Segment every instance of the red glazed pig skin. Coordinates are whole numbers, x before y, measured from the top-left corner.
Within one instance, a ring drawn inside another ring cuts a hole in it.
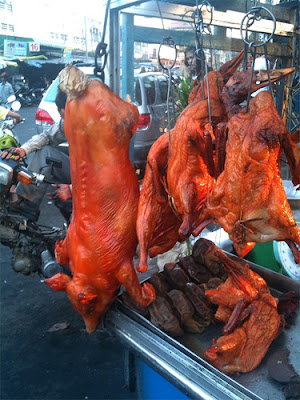
[[[111,92],[106,85],[98,81],[91,81],[83,93],[76,99],[67,102],[65,114],[65,129],[70,148],[70,159],[73,190],[73,217],[65,240],[57,244],[56,249],[57,261],[62,264],[69,264],[74,277],[68,279],[60,273],[47,280],[47,284],[57,290],[66,290],[70,300],[76,310],[82,315],[88,332],[94,331],[118,294],[122,283],[131,297],[142,306],[148,305],[155,298],[155,292],[151,284],[140,285],[132,263],[137,243],[136,222],[139,191],[138,180],[128,154],[130,139],[136,129],[138,121],[138,111],[135,106],[127,103]]]

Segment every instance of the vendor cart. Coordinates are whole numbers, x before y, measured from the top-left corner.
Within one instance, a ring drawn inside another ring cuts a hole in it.
[[[106,315],[104,325],[111,334],[119,338],[127,350],[127,383],[129,388],[136,390],[140,399],[168,399],[235,400],[239,399],[266,400],[284,400],[284,382],[275,381],[269,373],[271,358],[280,365],[279,351],[284,350],[288,356],[288,362],[294,370],[296,374],[300,374],[300,318],[298,314],[295,323],[274,340],[261,364],[251,372],[238,375],[229,376],[219,371],[205,361],[203,357],[204,352],[211,344],[213,339],[221,335],[221,327],[217,325],[211,326],[201,334],[192,334],[186,333],[181,337],[175,339],[156,327],[145,318],[126,306],[122,301],[118,300],[114,306]],[[163,29],[140,27],[134,26],[134,16],[153,17],[191,23],[195,2],[189,0],[159,1],[136,1],[116,0],[111,3],[109,22],[109,52],[107,82],[113,91],[126,99],[126,94],[132,95],[130,84],[133,80],[133,61],[134,41],[143,41],[157,44],[166,33]],[[283,62],[283,66],[293,66],[297,45],[297,5],[292,1],[289,6],[283,7],[268,6],[278,21],[274,33],[277,39],[268,45],[268,55],[280,58]],[[226,29],[239,29],[246,11],[244,2],[234,1],[216,1],[211,3],[215,8],[214,15],[210,23],[215,27],[215,49],[237,52],[244,49],[244,44],[241,39],[226,37]],[[300,282],[253,263],[249,262],[250,267],[265,279],[274,296],[293,290],[299,297],[300,293]],[[292,123],[284,113],[290,106],[289,88],[283,88],[285,95],[278,98],[278,107],[291,131],[297,128],[297,121]],[[191,32],[180,32],[176,30],[167,32],[177,43],[184,45],[192,39]],[[257,29],[261,33],[269,34],[272,30],[271,22],[262,21]],[[155,266],[148,271],[148,277],[157,270]],[[209,46],[208,39],[204,39],[204,45]],[[263,54],[263,49],[259,49],[257,54]],[[210,15],[203,17],[209,21]],[[120,56],[122,47],[122,61]],[[142,276],[143,281],[148,279]]]
[[[202,334],[185,333],[182,337],[174,339],[156,327],[149,321],[118,300],[114,308],[109,311],[105,319],[105,327],[121,341],[129,352],[127,359],[127,382],[130,389],[136,389],[139,396],[142,400],[159,399],[184,399],[188,398],[202,400],[251,400],[285,400],[283,389],[285,385],[274,380],[269,374],[271,358],[278,356],[278,364],[282,350],[289,352],[288,362],[296,372],[300,375],[300,317],[298,312],[295,324],[284,330],[279,337],[274,340],[261,364],[251,372],[238,375],[228,376],[214,368],[203,359],[203,353],[211,345],[213,338],[220,336],[221,332],[220,325],[209,326]],[[281,293],[293,290],[300,296],[300,283],[287,277],[249,262],[250,268],[264,278],[271,289],[272,294],[277,296]],[[155,266],[146,273],[150,275],[156,271]]]

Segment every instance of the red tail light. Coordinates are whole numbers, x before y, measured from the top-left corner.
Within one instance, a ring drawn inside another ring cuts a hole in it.
[[[46,126],[50,126],[54,124],[54,120],[51,117],[47,111],[41,109],[37,109],[36,116],[36,124],[39,125]]]
[[[150,125],[151,121],[151,115],[149,114],[140,114],[139,117],[138,130],[143,130],[147,129]]]

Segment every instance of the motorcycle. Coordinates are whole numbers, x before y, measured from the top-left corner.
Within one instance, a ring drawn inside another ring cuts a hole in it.
[[[20,207],[18,201],[14,200],[14,187],[20,182],[26,185],[39,185],[43,182],[48,183],[45,178],[43,174],[30,172],[24,159],[16,161],[13,156],[9,159],[4,159],[0,158],[0,243],[5,246],[9,246],[12,251],[11,266],[14,271],[27,275],[38,273],[44,277],[48,278],[59,272],[68,273],[68,267],[62,267],[56,262],[54,253],[56,240],[61,240],[65,237],[67,228],[67,223],[62,228],[42,225],[36,222],[30,213],[24,213]],[[4,120],[0,126],[0,151],[12,147],[19,147],[20,143],[13,130],[14,126],[13,120]],[[51,159],[45,161],[49,165],[54,165],[55,160]],[[13,102],[12,107],[13,111],[17,111]]]

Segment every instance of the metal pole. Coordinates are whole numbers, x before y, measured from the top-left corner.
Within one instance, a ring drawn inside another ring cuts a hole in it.
[[[84,19],[85,31],[85,45],[86,57],[86,61],[88,61],[88,51],[87,36],[87,18],[85,15]]]

